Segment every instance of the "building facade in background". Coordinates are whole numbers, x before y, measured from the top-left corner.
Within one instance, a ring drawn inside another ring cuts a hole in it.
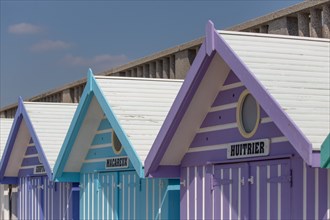
[[[276,34],[307,37],[326,38],[330,38],[330,0],[317,0],[313,1],[306,1],[264,16],[227,29],[237,31]],[[201,38],[157,53],[109,70],[100,73],[98,75],[154,78],[184,79],[186,74],[195,58],[204,38]],[[26,101],[45,102],[58,102],[75,103],[79,102],[83,90],[86,83],[86,79],[83,79],[64,86],[36,96],[29,99]],[[17,107],[17,103],[9,106],[5,107],[0,110],[0,117],[14,118]]]

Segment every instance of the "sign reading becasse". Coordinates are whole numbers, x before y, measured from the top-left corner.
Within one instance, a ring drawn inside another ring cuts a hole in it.
[[[260,140],[247,141],[245,142],[230,143],[227,148],[227,159],[235,159],[251,157],[265,156],[269,155],[270,150],[269,152],[270,143],[269,139],[262,139]]]
[[[106,168],[110,169],[111,168],[128,168],[129,164],[129,160],[127,156],[122,156],[124,157],[114,157],[107,159],[106,160]]]

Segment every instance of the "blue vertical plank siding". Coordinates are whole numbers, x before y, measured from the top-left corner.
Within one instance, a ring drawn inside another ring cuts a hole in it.
[[[124,149],[117,155],[112,148],[112,133],[111,126],[107,119],[102,119],[95,134],[81,169],[80,182],[80,213],[81,219],[177,219],[179,216],[179,205],[171,206],[173,198],[179,202],[179,187],[173,188],[172,185],[178,185],[178,181],[172,181],[165,179],[140,178],[130,162],[128,168],[119,168],[109,169],[105,168],[107,158],[127,156]]]
[[[90,173],[81,174],[80,208],[80,215],[82,219],[174,219],[179,217],[179,210],[178,205],[174,206],[174,200],[178,201],[179,197],[179,190],[177,181],[169,181],[166,179],[159,179],[139,178],[135,171],[126,171],[122,172]]]

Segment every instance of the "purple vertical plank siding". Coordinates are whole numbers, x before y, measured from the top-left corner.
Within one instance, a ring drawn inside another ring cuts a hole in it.
[[[259,168],[259,181],[260,191],[259,195],[260,197],[255,199],[259,199],[260,211],[260,219],[267,219],[267,165],[260,165],[262,166],[257,165]]]
[[[197,187],[197,193],[196,197],[197,201],[197,219],[202,219],[203,217],[203,208],[204,210],[203,204],[204,202],[202,198],[203,190],[203,166],[198,166],[197,169],[197,175],[196,179]]]
[[[328,187],[327,187],[329,183],[327,183],[327,169],[319,169],[319,193],[318,191],[319,199],[319,203],[318,201],[319,207],[317,211],[319,212],[319,218],[322,219],[327,219],[327,203]]]
[[[181,184],[180,185],[180,219],[187,219],[187,189],[188,185],[187,176],[187,169],[188,168],[185,167],[181,168],[181,177],[180,181],[181,183],[185,183],[185,185]]]
[[[307,219],[315,219],[315,210],[314,206],[315,202],[315,169],[310,167],[306,165],[307,175],[307,186],[306,190],[307,196]]]
[[[20,178],[19,183],[19,192],[18,199],[19,207],[18,211],[19,219],[70,219],[72,215],[69,209],[73,206],[70,197],[71,185],[67,185],[67,183],[57,183],[55,188],[55,183],[50,181],[46,175],[41,177],[24,177]]]
[[[213,167],[213,165],[206,165],[205,168],[205,188],[203,189],[205,194],[205,219],[211,219],[213,215],[212,214],[214,210],[213,211],[212,195],[213,191],[209,190],[211,189],[211,174]]]
[[[232,176],[231,178],[233,181],[231,185],[231,195],[232,193],[231,206],[232,212],[231,219],[238,219],[238,206],[239,208],[238,201],[238,196],[239,198],[238,191],[238,185],[241,185],[240,180],[238,176],[238,172],[239,168],[233,168],[232,171]]]
[[[196,195],[195,194],[195,186],[196,182],[195,181],[195,165],[194,167],[190,167],[189,172],[189,180],[188,184],[189,190],[189,207],[188,205],[189,213],[189,219],[195,219],[195,204],[196,200],[195,196],[198,196]]]
[[[230,218],[229,213],[230,206],[230,202],[229,193],[230,195],[229,189],[230,184],[223,184],[223,206],[222,204],[223,209],[223,213],[222,215],[224,219],[228,219]],[[230,179],[229,174],[229,169],[225,168],[227,169],[223,169],[223,178],[224,180],[228,180]]]
[[[281,206],[281,219],[289,219],[291,215],[291,183],[287,181],[285,182],[281,182],[281,202],[280,200]],[[281,160],[283,161],[279,161],[281,165],[281,176],[289,176],[290,174],[290,166],[289,161],[285,161]]]
[[[291,215],[293,219],[303,219],[303,209],[302,211],[303,203],[303,162],[301,158],[297,156],[296,156],[291,159],[292,166],[292,170],[294,171],[292,174],[292,182],[293,180],[292,186],[293,184],[292,193],[293,205],[292,209],[292,213]]]
[[[270,186],[270,216],[274,217],[278,219],[280,218],[278,215],[278,194],[279,193],[278,189],[278,185],[280,185],[280,183],[271,183]],[[270,177],[273,178],[278,176],[278,167],[282,168],[281,167],[281,165],[272,165],[270,168]]]

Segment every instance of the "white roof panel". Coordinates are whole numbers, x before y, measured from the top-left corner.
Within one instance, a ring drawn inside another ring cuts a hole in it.
[[[290,117],[309,140],[312,143],[313,149],[319,151],[322,143],[330,132],[330,112],[329,108],[330,104],[330,40],[326,39],[294,37],[274,35],[243,33],[221,31],[220,34],[239,57]]]
[[[0,118],[0,160],[2,157],[2,155],[5,148],[10,131],[13,123],[13,119],[11,118]]]
[[[134,149],[137,153],[143,165],[146,157],[152,145],[179,90],[182,84],[183,80],[148,79],[144,78],[106,77],[95,76],[96,80],[119,122],[124,131],[132,144]]]
[[[39,140],[46,157],[52,171],[65,137],[77,106],[77,104],[57,103],[51,103],[29,102],[23,102],[26,109],[37,136]]]

